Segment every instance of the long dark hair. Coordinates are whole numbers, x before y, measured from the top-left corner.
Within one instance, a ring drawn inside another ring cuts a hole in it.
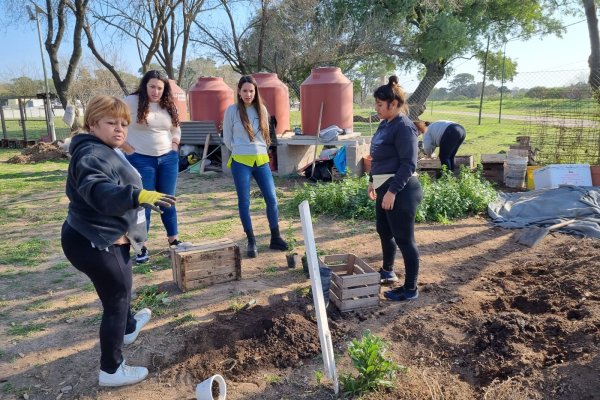
[[[179,126],[178,112],[174,102],[170,86],[167,75],[161,71],[153,70],[149,70],[143,77],[137,89],[133,94],[138,95],[139,100],[136,121],[141,124],[147,123],[147,118],[149,111],[149,98],[147,92],[147,84],[152,79],[158,79],[164,83],[164,90],[159,103],[160,107],[166,110],[170,115],[172,124],[174,127]]]
[[[386,101],[389,107],[393,100],[397,100],[399,108],[403,114],[408,115],[409,110],[408,105],[406,101],[406,95],[404,91],[398,82],[398,77],[394,75],[389,77],[387,85],[383,85],[376,89],[373,95],[375,99],[382,101]]]
[[[244,102],[240,95],[240,91],[244,83],[251,83],[254,87],[255,91],[255,95],[252,103],[256,110],[259,116],[259,127],[262,137],[268,147],[271,143],[271,141],[267,117],[263,111],[263,102],[259,94],[256,80],[250,75],[245,75],[240,78],[237,87],[237,102],[241,121],[248,135],[251,142],[253,142],[255,138],[255,133],[249,120]]]

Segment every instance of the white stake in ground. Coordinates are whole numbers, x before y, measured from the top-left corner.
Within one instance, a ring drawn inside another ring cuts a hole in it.
[[[319,269],[319,264],[314,237],[312,222],[309,205],[305,199],[299,206],[299,210],[305,246],[309,272],[318,328],[320,342],[324,364],[325,371],[328,377],[333,380],[334,392],[337,395],[339,391],[339,386],[335,363],[331,334],[328,326],[326,310],[322,289],[321,280]]]

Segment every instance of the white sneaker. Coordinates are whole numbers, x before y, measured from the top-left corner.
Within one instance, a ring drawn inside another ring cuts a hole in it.
[[[124,361],[112,375],[103,371],[100,371],[99,376],[99,386],[108,386],[113,387],[129,385],[137,383],[145,379],[148,374],[148,369],[144,367],[127,366]]]
[[[136,339],[144,325],[148,323],[151,318],[151,309],[145,308],[136,313],[133,318],[137,321],[136,323],[136,327],[135,331],[129,334],[124,334],[124,344],[127,345],[132,344]]]

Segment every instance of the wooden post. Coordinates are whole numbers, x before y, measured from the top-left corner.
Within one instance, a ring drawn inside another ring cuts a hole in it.
[[[25,145],[24,147],[26,147],[27,139],[27,133],[25,120],[25,116],[24,111],[25,113],[23,101],[19,97],[18,102],[19,108],[21,121],[23,134]]]
[[[6,140],[8,139],[7,135],[7,131],[5,119],[4,111],[2,106],[0,104],[0,117],[3,134],[3,138]]]
[[[203,175],[205,168],[205,164],[209,146],[211,134],[210,133],[206,135],[206,137],[203,152],[201,162],[199,173]]]
[[[321,126],[322,116],[323,112],[324,104],[325,103],[321,102],[320,107],[320,111],[317,129],[314,154],[313,158],[313,162],[311,174],[311,178],[313,177],[317,159],[317,150],[319,141],[319,137]]]

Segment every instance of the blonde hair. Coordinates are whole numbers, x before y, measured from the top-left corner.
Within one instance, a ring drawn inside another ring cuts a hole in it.
[[[87,105],[84,117],[84,126],[88,133],[90,132],[91,126],[95,125],[104,117],[108,116],[116,118],[120,118],[124,120],[129,124],[131,123],[131,117],[129,108],[125,102],[117,97],[105,95],[100,95],[92,98]]]

